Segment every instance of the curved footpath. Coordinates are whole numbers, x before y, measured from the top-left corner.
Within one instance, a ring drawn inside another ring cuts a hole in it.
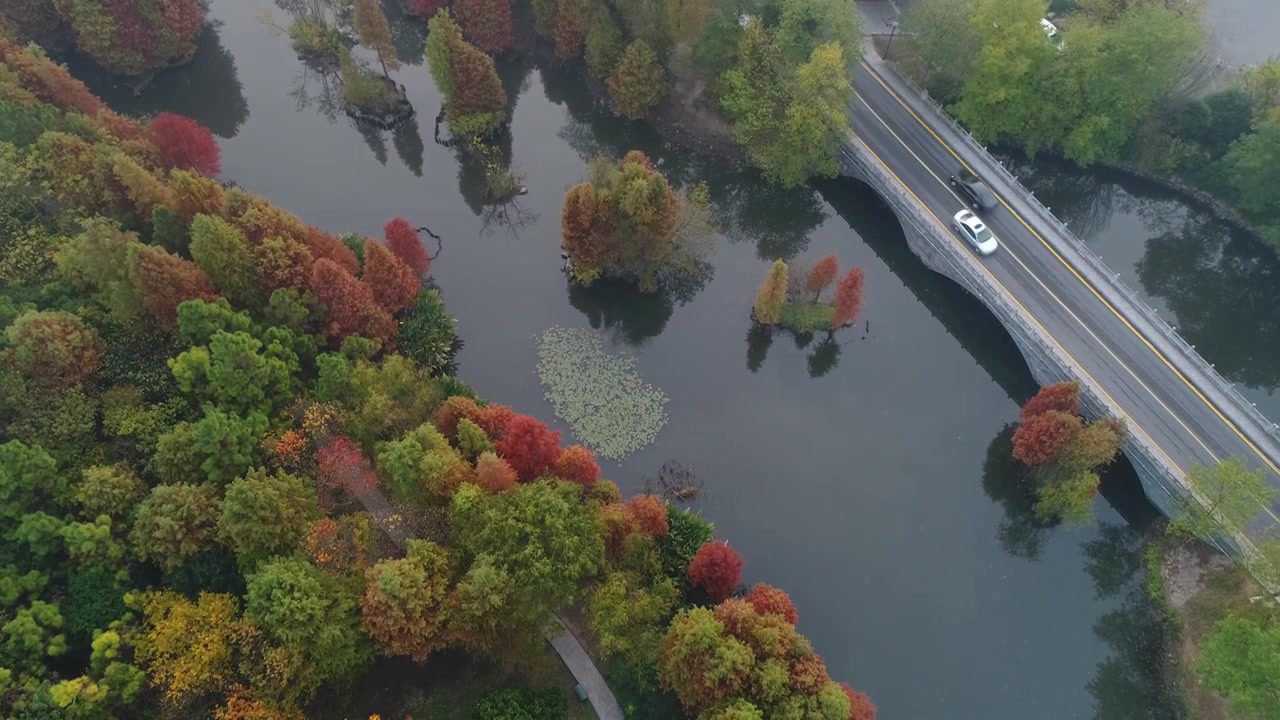
[[[580,685],[585,689],[587,697],[600,720],[625,720],[619,704],[600,672],[581,644],[560,618],[556,616],[556,624],[548,627],[547,638]],[[399,547],[403,548],[412,536],[398,508],[377,487],[356,494],[357,499],[370,514],[378,525]]]

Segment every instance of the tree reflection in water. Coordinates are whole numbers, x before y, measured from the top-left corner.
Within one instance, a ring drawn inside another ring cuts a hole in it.
[[[984,461],[982,486],[985,494],[1003,507],[1004,515],[997,528],[997,538],[1001,546],[1009,555],[1032,561],[1039,560],[1043,551],[1046,535],[1055,526],[1042,523],[1036,519],[1033,499],[1021,483],[1022,473],[1017,463],[1012,457],[1012,438],[1017,425],[1008,424],[993,438]]]

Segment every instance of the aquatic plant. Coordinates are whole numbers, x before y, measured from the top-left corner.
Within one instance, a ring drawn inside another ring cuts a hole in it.
[[[633,358],[607,353],[597,333],[588,330],[553,327],[543,333],[538,344],[538,374],[556,415],[568,423],[576,437],[601,457],[620,459],[652,442],[666,421],[665,407],[668,399],[662,391],[644,382],[635,369]]]

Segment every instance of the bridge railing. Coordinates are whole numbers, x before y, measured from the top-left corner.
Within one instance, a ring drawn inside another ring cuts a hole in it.
[[[954,280],[982,302],[1010,334],[1040,384],[1082,379],[1087,376],[1075,361],[1062,352],[1047,332],[1024,313],[1004,288],[987,276],[977,258],[957,243],[950,231],[925,211],[897,178],[891,175],[858,138],[851,138],[844,151],[845,155],[888,203],[905,227],[903,231],[932,246],[933,269]],[[1130,423],[1124,447],[1125,454],[1141,478],[1156,485],[1147,489],[1150,499],[1172,516],[1190,499],[1205,503],[1185,481],[1180,469],[1141,428]],[[1224,553],[1240,557],[1260,569],[1255,573],[1271,589],[1280,591],[1280,581],[1271,578],[1263,564],[1256,563],[1259,553],[1253,542],[1246,536],[1225,535],[1210,540]],[[1081,409],[1086,415],[1096,418],[1106,416],[1122,418],[1127,415],[1097,387],[1081,381]],[[1158,489],[1165,497],[1152,496],[1152,489]]]
[[[1089,263],[1094,271],[1111,280],[1111,286],[1125,296],[1133,307],[1212,383],[1225,398],[1247,415],[1250,420],[1274,439],[1280,440],[1280,425],[1263,415],[1254,404],[1242,395],[1234,384],[1223,376],[1154,309],[1111,269],[1100,256],[1074,233],[1069,226],[1038,200],[1032,192],[990,152],[988,148],[974,137],[922,88],[892,63],[885,62],[877,66],[893,73],[894,79],[905,85],[929,106],[951,129],[967,138],[971,143],[985,152],[1006,183],[1020,193],[1029,206],[1047,223],[1057,230],[1057,236],[1065,239],[1079,256]]]

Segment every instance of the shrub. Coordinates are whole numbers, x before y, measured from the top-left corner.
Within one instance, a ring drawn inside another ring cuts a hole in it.
[[[553,688],[537,691],[524,688],[505,688],[485,694],[473,707],[472,716],[475,720],[563,720],[568,710],[567,700],[561,692]]]

